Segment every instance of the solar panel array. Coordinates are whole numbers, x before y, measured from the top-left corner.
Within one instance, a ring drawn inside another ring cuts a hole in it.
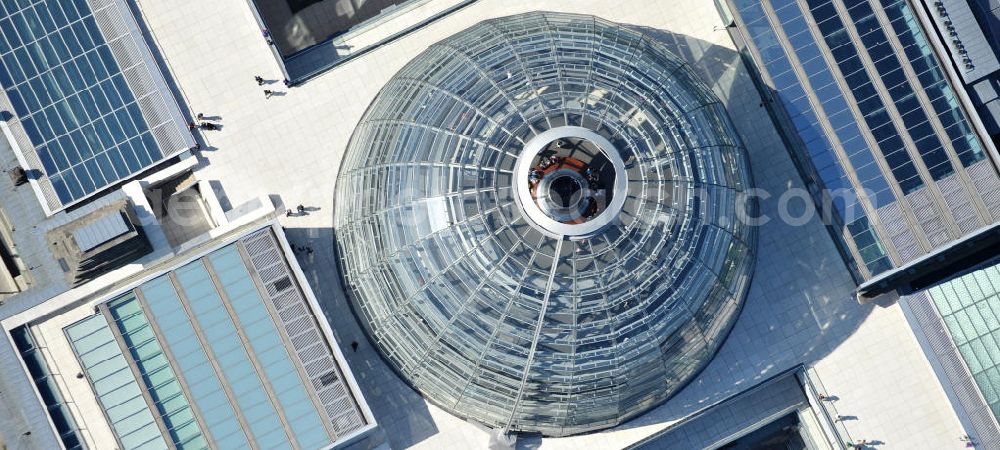
[[[169,112],[169,94],[158,88],[165,85],[151,58],[144,58],[143,43],[127,7],[119,2],[106,2],[94,11],[86,0],[8,0],[0,2],[0,83],[6,96],[5,107],[16,116],[20,125],[17,134],[29,142],[17,142],[30,168],[42,171],[42,197],[50,210],[57,210],[132,176],[187,147],[176,106]]]

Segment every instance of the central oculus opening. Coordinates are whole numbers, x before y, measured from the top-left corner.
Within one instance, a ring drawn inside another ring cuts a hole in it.
[[[583,198],[584,182],[577,174],[560,175],[550,183],[548,195],[550,200],[562,200],[558,206],[565,207],[571,207],[577,205]]]
[[[551,235],[573,238],[582,238],[595,235],[613,222],[623,207],[627,189],[627,177],[624,163],[619,152],[606,137],[586,128],[575,126],[560,126],[537,134],[526,142],[515,164],[513,189],[518,206],[532,225]]]
[[[585,138],[572,136],[564,136],[546,142],[534,156],[525,181],[534,204],[549,218],[563,224],[581,224],[590,221],[606,210],[614,195],[615,168],[605,151],[595,143]]]

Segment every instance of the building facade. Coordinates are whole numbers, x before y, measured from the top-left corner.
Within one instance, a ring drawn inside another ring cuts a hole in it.
[[[900,306],[971,441],[988,449],[999,445],[1000,377],[996,357],[1000,283],[996,263],[996,223],[1000,218],[1000,187],[997,176],[994,88],[997,68],[993,32],[979,27],[990,22],[989,8],[963,1],[847,0],[807,0],[784,2],[764,0],[731,0],[734,34],[774,102],[771,110],[807,183],[812,181],[817,203],[832,206],[830,225],[836,238],[840,238],[849,266],[854,260],[862,290],[887,293],[897,289]],[[827,191],[846,190],[854,194],[839,201]],[[883,289],[870,287],[884,281]]]
[[[841,241],[849,265],[853,265],[862,281],[897,268],[993,225],[1000,217],[1000,184],[994,160],[995,148],[984,130],[977,129],[973,111],[963,105],[938,57],[927,40],[916,14],[906,0],[810,0],[786,2],[735,0],[728,4],[737,30],[765,85],[771,88],[779,122],[789,136],[792,150],[821,210],[826,211],[833,234]]]

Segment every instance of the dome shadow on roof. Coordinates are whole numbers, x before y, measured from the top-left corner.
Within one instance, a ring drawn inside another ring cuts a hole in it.
[[[358,124],[345,155],[337,182],[334,218],[340,267],[354,312],[388,364],[425,397],[454,414],[501,429],[562,436],[616,426],[668,399],[709,362],[738,316],[754,268],[757,230],[736,220],[742,194],[752,187],[746,153],[720,101],[683,61],[637,31],[593,16],[536,12],[484,21],[429,47],[398,72],[379,93]]]

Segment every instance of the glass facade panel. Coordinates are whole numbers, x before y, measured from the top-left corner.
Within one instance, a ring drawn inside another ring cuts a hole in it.
[[[338,179],[335,218],[341,269],[361,320],[387,360],[424,395],[456,414],[497,427],[562,436],[613,426],[652,407],[679,390],[712,357],[740,309],[754,261],[756,231],[734,219],[737,195],[751,187],[745,152],[722,104],[684,62],[641,33],[591,16],[548,13],[533,13],[486,21],[430,47],[396,74],[373,102],[355,130]],[[618,194],[625,199],[616,221],[592,235],[571,240],[556,236],[528,218],[525,206],[515,201],[515,184],[531,182],[515,178],[514,169],[527,143],[543,132],[577,126],[603,137],[621,156],[628,183]]]
[[[803,12],[795,2],[787,3],[775,8],[775,16],[791,47],[787,50],[782,44],[759,0],[738,0],[733,2],[746,25],[746,32],[760,53],[763,65],[770,73],[779,99],[800,136],[821,183],[829,192],[832,204],[839,217],[852,240],[857,236],[866,236],[866,243],[855,242],[863,263],[872,275],[893,267],[859,202],[858,187],[845,175],[852,170],[858,177],[861,189],[867,191],[872,208],[876,209],[897,201],[875,160],[878,155],[868,146],[831,69],[827,64],[809,28]],[[908,160],[904,153],[895,152],[889,166],[904,166]],[[800,81],[796,74],[789,54],[794,54],[806,78]],[[825,115],[835,132],[830,136],[820,124],[819,115]],[[833,146],[839,141],[850,164],[842,163]],[[875,94],[869,85],[857,87],[865,96],[859,99],[872,98]],[[807,97],[807,90],[812,90],[822,105],[816,109]],[[855,60],[857,68],[848,73],[855,73],[860,67]]]
[[[808,79],[811,88],[822,103],[822,109],[827,116],[851,164],[859,176],[862,187],[875,195],[872,199],[874,208],[891,203],[895,199],[880,171],[875,164],[875,157],[864,139],[848,106],[836,83],[834,75],[824,60],[821,52],[808,30],[808,25],[797,3],[793,2],[776,9],[775,12]],[[827,148],[820,155],[823,166],[817,165],[817,170],[822,173],[828,165],[839,164],[831,149]],[[798,102],[801,109],[811,112],[812,108],[802,92],[802,96]],[[832,185],[838,187],[847,187],[841,181],[836,179]],[[790,64],[786,62],[781,68],[792,74]],[[823,132],[816,123],[814,134],[822,136]],[[845,206],[840,206],[838,212],[846,218]],[[858,209],[860,205],[847,205]],[[781,93],[783,86],[776,86]],[[870,167],[875,170],[861,171]]]
[[[1000,339],[1000,266],[995,265],[983,268],[928,289],[927,292],[945,323],[947,329],[986,401],[996,417],[1000,418]]]
[[[899,134],[874,86],[858,55],[858,48],[851,40],[843,21],[829,0],[807,0],[813,17],[845,80],[848,88],[853,94],[865,123],[873,134],[885,159],[889,163],[890,169],[904,194],[910,193],[924,186]]]
[[[104,315],[97,314],[63,329],[91,384],[98,399],[110,422],[111,426],[124,449],[167,449],[168,446],[161,435],[154,417],[142,395],[142,389],[136,379]]]
[[[187,399],[181,391],[176,377],[137,299],[132,293],[108,303],[108,309],[126,344],[133,360],[142,374],[145,386],[157,408],[159,414],[168,430],[173,445],[181,450],[209,448],[193,415]]]
[[[34,383],[52,420],[59,438],[66,450],[80,450],[85,448],[80,435],[81,431],[69,410],[68,404],[64,401],[57,385],[52,379],[50,370],[40,350],[30,329],[26,324],[14,329],[10,333],[15,346],[26,366],[30,377]]]
[[[168,277],[161,277],[143,284],[139,289],[143,295],[147,307],[162,333],[162,337],[183,377],[188,386],[216,447],[230,449],[245,448],[249,445],[232,406],[226,396],[219,379],[214,372],[205,349],[200,344],[191,323]]]
[[[294,365],[269,314],[235,245],[231,245],[210,255],[208,260],[226,295],[230,305],[236,314],[239,328],[243,330],[273,392],[281,394],[277,399],[292,430],[295,440],[301,448],[321,448],[329,445],[331,441]]]
[[[962,165],[966,167],[985,158],[981,145],[967,121],[950,86],[941,71],[934,56],[933,51],[922,33],[919,23],[905,0],[884,0],[883,9],[890,21],[893,30],[913,68],[921,85],[933,106],[933,113],[937,115]]]
[[[867,279],[900,263],[907,263],[959,237],[953,230],[939,231],[953,221],[963,231],[993,220],[988,211],[958,206],[977,203],[972,196],[987,197],[981,190],[953,174],[985,159],[983,149],[906,0],[806,0],[799,2],[763,2],[759,0],[729,0],[750,50],[756,50],[760,70],[769,77],[784,110],[805,145],[805,151],[794,147],[797,158],[813,164],[802,168],[803,175],[834,192],[845,186],[852,191],[846,200],[832,194],[835,209],[844,219],[850,239],[857,241],[855,258],[868,268]],[[852,197],[865,190],[878,219],[860,214],[843,214],[858,201]],[[922,191],[926,183],[947,181],[936,190]],[[895,184],[904,196],[898,196],[886,188]],[[906,217],[915,217],[918,223],[907,223]],[[950,217],[931,218],[950,211]],[[818,126],[828,120],[830,128]],[[854,173],[856,180],[843,176]],[[882,242],[896,245],[888,249]],[[832,152],[839,147],[844,153]]]
[[[939,180],[953,173],[954,170],[941,143],[931,127],[913,88],[907,79],[901,64],[887,38],[867,0],[845,0],[845,4],[859,34],[860,40],[872,61],[900,116],[924,163],[934,180]]]
[[[225,380],[234,396],[239,408],[243,411],[250,432],[256,441],[265,448],[282,448],[288,445],[288,439],[281,430],[282,426],[276,413],[247,354],[247,350],[240,341],[235,325],[229,316],[212,280],[206,271],[203,262],[199,260],[180,268],[175,271],[178,288],[183,291],[193,315],[192,320],[196,322],[204,336],[212,355],[219,367]]]
[[[218,448],[222,449],[263,448],[323,448],[365,425],[366,421],[340,376],[343,371],[329,365],[337,364],[326,342],[317,341],[316,329],[303,324],[303,320],[316,320],[304,307],[279,309],[281,322],[265,302],[276,301],[257,286],[264,281],[243,255],[240,244],[235,242],[157,278],[144,282],[132,291],[109,301],[106,306],[114,327],[120,331],[126,350],[121,361],[133,360],[156,413],[161,419],[168,445],[184,449]],[[102,356],[117,347],[117,342],[107,343],[77,329],[79,345],[112,347],[82,354],[83,364],[98,364]],[[294,283],[286,277],[269,283],[284,292],[285,303]],[[118,365],[99,373],[100,377],[118,381]],[[260,247],[260,231],[255,236],[254,252],[274,252],[276,247]],[[273,277],[277,261],[268,259],[265,265]],[[287,335],[290,326],[297,334]]]

